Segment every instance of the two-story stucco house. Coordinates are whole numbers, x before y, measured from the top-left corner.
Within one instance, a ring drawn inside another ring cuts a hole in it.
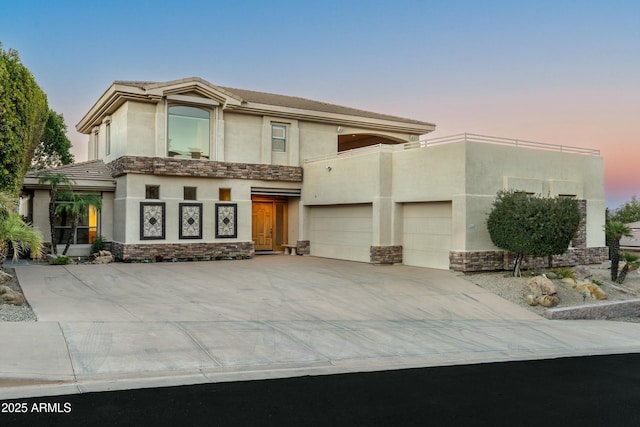
[[[602,226],[604,222],[603,161],[596,151],[465,135],[431,141],[419,139],[436,128],[432,123],[369,112],[300,98],[217,86],[196,77],[160,83],[115,81],[76,126],[79,131],[89,136],[89,161],[58,169],[77,178],[77,191],[100,191],[103,197],[103,211],[89,214],[85,241],[78,240],[74,250],[87,252],[92,236],[101,235],[110,242],[113,254],[120,259],[251,257],[257,252],[281,252],[287,244],[295,247],[297,253],[374,263],[395,263],[466,271],[503,268],[509,257],[492,245],[484,223],[496,193],[503,188],[554,196],[559,195],[580,199],[584,218],[579,235],[567,256],[557,257],[557,263],[598,262],[606,255]],[[49,190],[38,182],[38,173],[30,173],[25,180],[25,194],[29,194],[29,217],[42,230],[48,230],[46,211]]]

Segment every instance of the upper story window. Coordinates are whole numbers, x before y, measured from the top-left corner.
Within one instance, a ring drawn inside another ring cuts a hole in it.
[[[202,108],[186,106],[177,106],[170,106],[168,110],[168,157],[191,158],[198,159],[203,158],[208,159],[210,156],[210,111]]]
[[[272,151],[277,152],[286,152],[286,126],[282,125],[278,125],[274,124],[272,127]]]
[[[99,128],[95,127],[93,131],[93,149],[94,159],[98,159],[99,157],[99,150],[98,152],[99,146]]]
[[[110,122],[106,122],[105,127],[105,151],[106,155],[112,154],[111,153],[111,139]]]

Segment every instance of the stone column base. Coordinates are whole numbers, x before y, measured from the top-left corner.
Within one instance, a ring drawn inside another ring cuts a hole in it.
[[[310,241],[308,240],[298,240],[296,243],[296,251],[298,255],[309,255],[310,253]]]
[[[370,262],[374,264],[389,264],[402,263],[402,251],[403,247],[400,245],[393,246],[370,246]]]

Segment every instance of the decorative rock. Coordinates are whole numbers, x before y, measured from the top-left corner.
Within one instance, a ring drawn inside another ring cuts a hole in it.
[[[98,253],[94,254],[94,259],[91,264],[104,264],[113,262],[113,257],[110,252],[106,251],[99,251]]]
[[[544,276],[535,276],[528,281],[527,285],[533,294],[534,296],[545,295],[553,295],[557,293],[557,290],[555,286],[552,281]]]
[[[593,299],[600,300],[606,300],[607,296],[605,292],[597,285],[588,281],[578,281],[573,287],[576,291],[581,292],[586,294]]]
[[[0,271],[0,283],[5,283],[12,280],[13,278],[13,276],[1,270]]]
[[[23,305],[25,301],[24,296],[20,293],[16,292],[12,289],[5,285],[0,285],[0,301],[10,304],[17,305]]]
[[[544,295],[537,298],[538,304],[544,307],[554,307],[558,304],[560,300],[559,299],[556,295]]]
[[[533,306],[540,305],[544,307],[555,307],[560,302],[559,298],[555,295],[527,295],[526,300],[529,305]]]
[[[584,280],[592,276],[593,276],[593,274],[590,269],[587,266],[581,265],[572,268],[572,270],[578,280]]]
[[[609,260],[605,260],[607,261],[602,262],[600,266],[598,267],[601,269],[610,269],[611,267],[611,261]]]

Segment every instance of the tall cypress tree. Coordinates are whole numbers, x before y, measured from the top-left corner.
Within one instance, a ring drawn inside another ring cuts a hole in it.
[[[22,180],[30,164],[36,147],[39,143],[48,117],[49,111],[46,95],[38,85],[30,71],[21,63],[18,53],[11,49],[5,51],[0,43],[0,191],[16,194],[21,186]]]

